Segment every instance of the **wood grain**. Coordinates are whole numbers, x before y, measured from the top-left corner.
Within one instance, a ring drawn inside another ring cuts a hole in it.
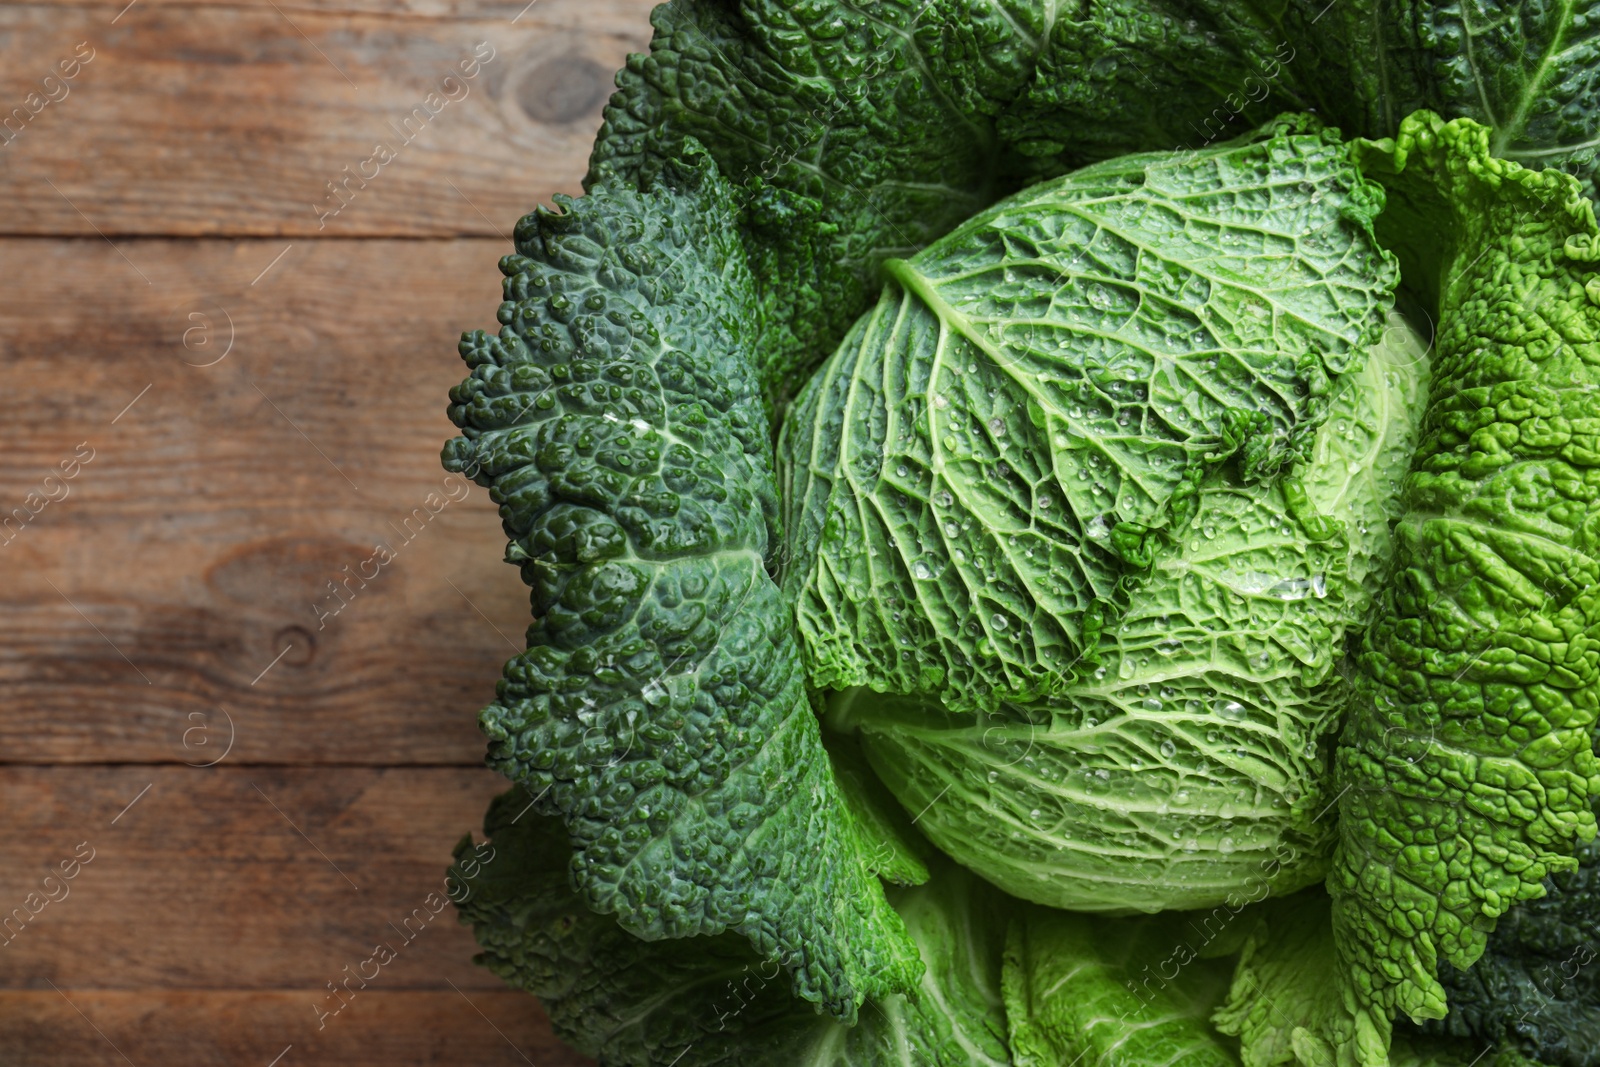
[[[451,850],[463,833],[479,829],[484,807],[506,784],[487,769],[237,768],[224,765],[204,770],[175,767],[0,767],[0,805],[10,825],[33,827],[33,833],[0,836],[0,908],[10,920],[0,933],[0,1057],[8,1063],[115,1063],[106,1038],[135,1064],[261,1063],[293,1043],[295,1064],[521,1063],[525,1055],[541,1067],[567,1067],[588,1062],[558,1046],[535,999],[510,990],[471,960],[476,945],[440,895]],[[371,982],[345,984],[348,968],[366,970],[380,942],[395,954]]]
[[[536,1000],[519,993],[471,990],[363,992],[346,1011],[319,1031],[306,994],[300,991],[228,991],[166,990],[133,992],[47,988],[42,991],[0,992],[0,1050],[11,1064],[57,1067],[106,1067],[111,1064],[156,1067],[186,1064],[266,1066],[282,1053],[274,1067],[394,1067],[413,1064],[446,1067],[582,1067],[591,1063],[557,1042]]]
[[[406,17],[346,10],[307,10],[264,3],[250,6],[174,6],[145,1],[110,22],[122,5],[0,5],[0,116],[24,108],[0,141],[0,176],[10,194],[2,231],[11,234],[429,236],[509,234],[517,218],[556,192],[576,193],[603,104],[626,54],[648,46],[650,0],[541,0],[517,18],[518,8],[470,5],[472,18]],[[85,42],[91,58],[60,86],[42,83]],[[481,41],[490,56],[469,79],[457,68]],[[438,15],[469,6],[439,5]]]
[[[483,744],[473,721],[528,620],[528,603],[484,492],[448,482],[438,464],[447,390],[464,372],[453,350],[461,329],[494,325],[499,257],[517,217],[557,192],[576,193],[614,69],[649,41],[648,0],[70,0],[0,6],[0,183],[8,202],[0,238],[0,650],[0,919],[0,1062],[11,1064],[497,1065],[580,1067],[588,1062],[557,1043],[538,1004],[470,963],[476,947],[449,907],[432,913],[452,847],[505,783],[481,766]],[[399,944],[394,961],[334,1017],[328,986],[382,942]],[[92,849],[58,900],[43,879]],[[459,66],[482,41],[494,53],[467,79]],[[355,178],[381,141],[394,156]],[[380,542],[395,558],[360,577]]]
[[[0,722],[0,759],[12,762],[207,762],[217,754],[232,719],[235,762],[478,765],[484,749],[474,721],[529,620],[527,590],[501,556],[505,542],[487,493],[442,471],[437,452],[454,430],[444,415],[447,391],[465,372],[454,348],[462,327],[494,324],[502,244],[495,240],[299,242],[254,287],[250,283],[287,243],[258,241],[125,241],[0,239],[0,264],[25,265],[0,292],[0,390],[11,403],[0,433],[0,559],[0,683],[8,697]],[[67,480],[59,468],[85,444],[94,456]],[[369,563],[379,542],[396,553],[386,567]]]
[[[429,18],[460,21],[479,20],[525,21],[534,7],[548,0],[441,0],[250,0],[138,0],[131,4],[126,0],[51,0],[54,7],[84,7],[99,13],[108,21],[127,9],[119,22],[152,8],[238,7],[243,8],[279,9],[292,18],[303,12],[360,13],[400,19]],[[40,0],[0,0],[0,6],[35,6]]]
[[[486,768],[296,768],[230,767],[225,764],[205,770],[176,767],[0,767],[0,805],[10,825],[35,826],[35,833],[0,838],[0,917],[13,917],[0,935],[5,964],[0,981],[6,988],[141,988],[309,989],[337,1008],[327,989],[386,943],[395,954],[371,990],[430,989],[499,990],[500,980],[472,962],[476,944],[445,898],[444,876],[455,844],[469,831],[479,838],[486,804],[508,784]],[[81,862],[74,879],[44,886],[42,881],[76,856]],[[35,892],[54,893],[59,900],[27,900]]]

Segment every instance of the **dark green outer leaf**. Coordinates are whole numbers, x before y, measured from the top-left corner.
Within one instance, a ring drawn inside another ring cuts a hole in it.
[[[588,181],[647,181],[685,133],[706,143],[724,174],[739,187],[745,240],[768,325],[760,355],[764,385],[783,396],[816,359],[834,345],[877,287],[876,266],[884,257],[910,254],[993,199],[1002,188],[1006,158],[994,130],[995,114],[1030,75],[1054,6],[1017,0],[887,0],[876,3],[676,0],[654,9],[651,53],[629,57],[594,147]]]
[[[1310,101],[1301,95],[1291,69],[1296,47],[1253,5],[1225,0],[1081,0],[1062,5],[1030,83],[1000,117],[1001,137],[1046,170],[1059,170],[1132,152],[1153,150],[1199,150],[1241,135],[1285,111],[1308,109]]]
[[[607,1067],[1005,1067],[1011,1063],[1005,1046],[999,970],[1006,918],[999,896],[958,868],[942,863],[931,884],[890,893],[928,967],[923,978],[908,994],[875,999],[863,1008],[859,1024],[847,1028],[792,997],[774,966],[764,963],[733,933],[681,942],[645,942],[622,930],[612,918],[591,912],[569,886],[564,863],[569,847],[558,823],[529,812],[529,795],[519,787],[496,799],[485,818],[486,844],[461,843],[452,873],[462,922],[474,926],[482,962],[507,981],[540,997],[560,1037]]]
[[[1493,128],[1490,144],[1492,154],[1533,167],[1555,167],[1580,178],[1588,196],[1600,195],[1600,0],[1318,0],[1286,0],[1280,17],[1281,33],[1300,53],[1289,65],[1302,94],[1315,100],[1322,114],[1351,133],[1377,138],[1397,134],[1401,120],[1417,108],[1430,108],[1447,118],[1466,117]]]
[[[1451,1009],[1445,1019],[1424,1023],[1425,1033],[1477,1039],[1479,1045],[1490,1043],[1512,1046],[1549,1067],[1595,1067],[1600,1064],[1600,843],[1598,839],[1579,848],[1577,869],[1551,876],[1545,883],[1545,896],[1517,904],[1499,920],[1482,957],[1467,970],[1442,965],[1440,977]]]
[[[492,765],[529,788],[541,813],[562,815],[575,847],[571,873],[585,902],[643,938],[688,937],[735,929],[792,973],[797,994],[850,1021],[863,997],[910,988],[921,968],[913,947],[863,860],[854,822],[836,788],[804,685],[788,604],[767,572],[775,505],[768,430],[749,351],[760,320],[733,222],[731,192],[704,154],[693,148],[646,193],[596,186],[587,196],[526,217],[517,229],[519,255],[506,258],[500,335],[465,334],[460,349],[473,374],[452,392],[451,418],[465,431],[445,448],[445,464],[491,488],[510,540],[507,551],[533,590],[529,650],[507,663],[496,701],[480,714]]]
[[[1402,117],[1419,106],[1496,125],[1495,153],[1536,166],[1555,166],[1581,177],[1594,196],[1600,187],[1600,0],[1334,0],[1089,0],[1072,4],[1003,0],[830,0],[798,6],[773,0],[672,0],[652,13],[656,31],[650,54],[630,57],[593,150],[589,183],[609,177],[645,185],[685,133],[699,137],[740,192],[741,231],[769,325],[760,356],[763,387],[779,410],[877,292],[882,259],[911,254],[1022,181],[1132,151],[1201,149],[1228,140],[1282,111],[1313,109],[1352,136],[1391,136]]]

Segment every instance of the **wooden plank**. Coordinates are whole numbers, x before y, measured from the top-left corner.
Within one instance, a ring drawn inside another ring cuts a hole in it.
[[[136,1067],[169,1067],[184,1064],[234,1064],[250,1067],[392,1067],[414,1064],[488,1067],[587,1067],[591,1062],[557,1042],[536,1000],[515,991],[362,992],[342,1015],[318,1031],[308,995],[299,991],[149,991],[127,992],[74,989],[36,991],[0,993],[0,1058],[8,1063],[68,1067],[98,1067],[128,1063]]]
[[[462,327],[495,324],[500,241],[299,241],[252,286],[289,241],[64,241],[0,239],[0,268],[11,281],[0,293],[0,387],[9,409],[0,431],[0,564],[8,578],[0,594],[0,760],[207,763],[222,753],[232,724],[231,762],[479,765],[484,747],[474,721],[529,620],[527,590],[502,557],[504,540],[488,494],[441,470],[438,449],[455,432],[444,415],[448,389],[465,374],[454,347]],[[371,562],[379,542],[395,552],[387,566]]]
[[[126,0],[51,0],[51,7],[86,7],[103,14],[107,21],[124,11],[119,23],[152,8],[192,9],[198,7],[232,7],[273,9],[274,4],[292,19],[306,11],[348,14],[365,14],[396,18],[430,18],[459,21],[486,20],[521,21],[533,7],[546,0],[440,0],[292,0],[284,4],[273,0],[136,0],[131,4]],[[36,6],[40,0],[0,0],[0,7],[19,7]]]
[[[478,991],[504,988],[498,978],[472,962],[476,943],[447,900],[444,878],[454,846],[467,831],[480,838],[483,810],[508,784],[485,768],[231,768],[225,765],[205,770],[171,767],[0,767],[0,806],[12,831],[0,838],[0,920],[0,945],[5,959],[0,988],[182,989],[187,988],[301,990],[331,1011],[339,1005],[327,986],[356,971],[380,972],[365,992],[417,989]],[[386,945],[393,960],[368,963]]]
[[[439,236],[508,234],[518,217],[557,192],[576,193],[603,105],[626,54],[648,46],[650,0],[541,0],[522,15],[489,19],[398,18],[375,14],[294,10],[267,4],[248,7],[138,4],[112,23],[119,6],[0,6],[0,115],[13,117],[0,144],[0,176],[9,194],[3,232],[21,234]],[[62,83],[62,62],[76,75]]]

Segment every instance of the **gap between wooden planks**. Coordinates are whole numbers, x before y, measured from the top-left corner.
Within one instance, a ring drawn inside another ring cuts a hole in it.
[[[461,326],[490,324],[498,295],[499,241],[186,240],[0,239],[0,262],[28,265],[0,297],[0,389],[12,402],[4,436],[3,501],[19,502],[84,441],[95,455],[0,552],[7,578],[0,674],[6,695],[0,787],[11,833],[0,840],[0,892],[15,906],[82,841],[99,850],[63,901],[49,905],[8,947],[0,1004],[0,1059],[26,1065],[109,1061],[96,1026],[136,1063],[270,1062],[277,1033],[298,1026],[308,1035],[282,1063],[534,1062],[549,1067],[586,1062],[556,1045],[538,1005],[471,964],[471,935],[452,921],[432,924],[399,959],[392,988],[365,991],[328,1035],[313,1032],[325,986],[441,882],[451,847],[505,783],[480,765],[483,743],[472,721],[528,620],[526,590],[504,562],[495,511],[480,489],[433,515],[390,565],[319,629],[315,599],[440,487],[445,392],[464,373],[453,349]],[[339,764],[461,764],[457,767],[343,766]],[[512,1041],[484,1026],[480,1008]]]
[[[530,619],[527,590],[503,555],[504,536],[485,490],[447,477],[437,453],[454,429],[444,415],[448,391],[466,372],[454,349],[463,327],[492,325],[499,296],[499,240],[128,240],[0,239],[0,262],[27,263],[0,293],[0,391],[11,403],[1,435],[0,518],[84,446],[94,454],[26,526],[0,531],[0,566],[8,576],[0,622],[0,681],[8,705],[0,720],[0,761],[207,763],[231,740],[234,763],[481,765],[484,743],[474,721]],[[396,553],[387,566],[365,565],[380,542]]]
[[[526,1056],[542,1067],[585,1063],[556,1044],[538,1004],[472,963],[473,938],[439,897],[451,849],[464,832],[477,830],[486,804],[507,784],[487,769],[227,767],[201,770],[181,767],[0,767],[0,804],[11,823],[35,828],[0,840],[0,903],[20,906],[64,860],[81,861],[27,924],[7,930],[5,988],[0,991],[0,1046],[12,1064],[108,1063],[113,1044],[134,1063],[267,1062],[288,1044],[300,1051],[289,1063],[421,1063],[426,1049],[458,1049],[437,1062],[516,1063]],[[383,943],[395,958],[346,1000],[328,991]]]
[[[0,392],[11,402],[0,430],[0,510],[23,502],[86,446],[68,488],[0,548],[7,611],[0,613],[0,788],[12,833],[0,845],[0,891],[15,904],[81,842],[98,849],[64,900],[50,905],[8,946],[0,1005],[0,1060],[21,1064],[107,1063],[583,1064],[554,1040],[537,1003],[472,966],[469,932],[436,922],[323,1033],[313,1030],[325,983],[442,876],[450,847],[504,783],[481,767],[482,740],[471,721],[528,621],[526,592],[504,563],[493,508],[480,489],[433,515],[390,566],[329,618],[315,604],[439,490],[444,393],[463,373],[452,351],[461,328],[493,325],[498,258],[517,217],[557,191],[575,193],[613,70],[649,40],[648,1],[200,3],[0,5],[0,114],[11,112],[84,43],[94,58],[0,150],[0,178],[10,201],[1,239]],[[493,49],[459,95],[420,120],[416,109],[484,41]],[[379,142],[400,143],[375,177],[351,179]],[[136,235],[218,236],[216,240],[133,240]],[[345,240],[462,236],[489,240]]]
[[[39,912],[0,941],[6,960],[3,982],[10,986],[139,990],[150,987],[308,989],[306,1018],[342,975],[387,942],[398,955],[373,984],[379,990],[426,988],[500,989],[501,981],[473,963],[474,941],[451,907],[438,910],[452,848],[469,831],[479,839],[483,811],[508,784],[486,768],[290,768],[222,766],[202,770],[181,767],[0,767],[0,804],[10,822],[36,828],[0,841],[0,898],[8,914],[65,860],[80,860],[61,900],[32,905]]]

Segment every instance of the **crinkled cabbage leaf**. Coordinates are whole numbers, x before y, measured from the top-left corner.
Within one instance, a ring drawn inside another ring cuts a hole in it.
[[[831,722],[840,729],[859,729],[871,762],[934,844],[1013,895],[1057,907],[1105,912],[1211,906],[1261,887],[1287,893],[1322,877],[1332,844],[1335,794],[1329,787],[1329,747],[1350,693],[1338,669],[1346,629],[1363,624],[1389,557],[1389,520],[1397,513],[1399,480],[1415,443],[1426,369],[1425,345],[1399,318],[1361,365],[1340,381],[1299,481],[1311,509],[1340,528],[1331,538],[1312,537],[1295,517],[1284,485],[1242,486],[1219,474],[1201,489],[1197,513],[1187,529],[1160,543],[1151,571],[1132,591],[1127,610],[1099,639],[1100,667],[1055,696],[1029,706],[1005,702],[982,716],[938,712],[921,699],[854,691],[834,697]]]
[[[1600,381],[1600,228],[1577,180],[1556,170],[1536,171],[1493,157],[1489,128],[1424,113],[1406,118],[1398,137],[1364,146],[1362,167],[1391,191],[1379,233],[1400,252],[1407,277],[1432,294],[1438,324],[1430,399],[1396,527],[1395,566],[1359,656],[1363,681],[1337,747],[1340,837],[1328,880],[1343,988],[1356,1017],[1362,1061],[1381,1064],[1393,1017],[1440,1018],[1448,1007],[1436,974],[1440,961],[1465,969],[1481,956],[1496,919],[1518,902],[1541,896],[1545,877],[1575,867],[1575,848],[1596,833],[1590,800],[1600,789],[1592,732],[1600,702],[1600,425],[1594,400]]]
[[[778,450],[788,552],[784,572],[812,685],[933,696],[954,712],[979,712],[1003,700],[1032,700],[1063,690],[1105,626],[1127,607],[1127,575],[1148,569],[1159,536],[1186,537],[1206,476],[1234,458],[1235,483],[1267,482],[1307,455],[1333,376],[1352,367],[1381,333],[1397,277],[1392,257],[1375,246],[1370,226],[1382,197],[1354,173],[1337,138],[1290,121],[1247,143],[1188,158],[1170,153],[1121,159],[1035,186],[979,214],[914,258],[886,265],[893,282],[811,381],[785,420]]]
[[[464,433],[446,446],[445,463],[489,487],[533,600],[528,650],[507,663],[495,702],[480,712],[491,764],[531,790],[538,812],[562,817],[573,842],[572,874],[586,904],[642,938],[689,937],[735,930],[792,975],[796,993],[851,1021],[864,997],[910,989],[923,965],[870,868],[870,842],[832,775],[805,685],[787,600],[769,574],[777,509],[769,432],[751,357],[761,320],[734,227],[731,191],[706,155],[690,147],[647,193],[601,187],[525,218],[517,229],[518,253],[501,261],[506,280],[499,335],[467,334],[461,352],[474,371],[452,394],[451,416]]]
[[[486,843],[458,845],[451,883],[462,923],[472,925],[482,952],[477,959],[508,982],[540,997],[561,1039],[610,1067],[743,1067],[779,1063],[807,1067],[1008,1067],[1000,978],[1007,914],[998,894],[946,860],[925,886],[891,890],[891,898],[926,966],[922,980],[905,993],[876,998],[863,1007],[858,1024],[846,1027],[793,996],[777,965],[758,956],[743,937],[730,933],[683,942],[649,942],[633,936],[611,917],[594,913],[569,884],[566,860],[570,847],[560,823],[531,811],[531,794],[518,787],[496,798],[485,817]]]

